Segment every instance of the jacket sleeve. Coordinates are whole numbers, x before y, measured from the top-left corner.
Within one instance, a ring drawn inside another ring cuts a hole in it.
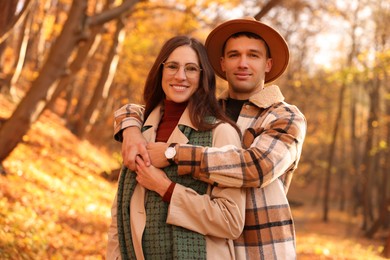
[[[280,106],[268,112],[266,120],[262,120],[261,125],[246,129],[243,135],[243,144],[248,149],[243,149],[230,145],[219,148],[211,147],[203,147],[187,145],[180,145],[177,152],[178,173],[181,175],[191,173],[193,177],[211,184],[228,187],[264,187],[287,172],[294,171],[297,166],[301,153],[303,143],[306,132],[306,120],[299,110],[293,106]]]
[[[239,237],[243,230],[245,218],[245,204],[246,194],[244,189],[236,188],[222,188],[209,186],[209,194],[201,195],[189,188],[177,184],[174,189],[168,211],[167,222],[169,224],[180,226],[200,233],[206,235],[230,239],[235,239]],[[240,142],[239,135],[232,126],[225,124],[221,124],[214,131],[213,136],[213,145],[222,145],[228,143],[234,144],[240,147]]]
[[[122,142],[123,138],[122,133],[124,129],[128,127],[135,126],[141,129],[144,119],[143,114],[144,116],[144,107],[140,105],[134,104],[128,104],[123,106],[119,109],[114,112],[114,139],[117,141]]]

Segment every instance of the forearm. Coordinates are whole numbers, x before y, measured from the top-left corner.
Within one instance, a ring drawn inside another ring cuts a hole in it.
[[[185,145],[180,145],[176,156],[178,165],[178,171],[179,175],[190,174],[196,179],[197,179],[215,186],[224,187],[234,187],[238,188],[243,187],[260,187],[259,171],[255,168],[253,170],[250,166],[251,157],[248,158],[245,154],[252,154],[243,149],[237,148],[229,145],[221,148],[205,147]],[[196,155],[193,158],[192,155]]]
[[[146,141],[142,135],[141,131],[141,127],[143,122],[143,117],[144,109],[141,105],[129,104],[124,106],[123,106],[114,113],[114,139],[122,143],[122,156],[124,165],[131,170],[135,170],[135,158],[138,154],[144,159],[147,165],[151,164],[150,163],[150,159],[146,149]]]
[[[218,185],[224,187],[263,187],[282,175],[287,171],[296,166],[299,160],[306,129],[306,123],[303,117],[294,120],[294,126],[290,128],[287,132],[275,125],[271,128],[265,129],[261,129],[262,132],[254,135],[249,143],[250,148],[246,149],[240,149],[230,146],[219,148],[212,147],[208,148],[185,145],[180,145],[177,150],[176,160],[179,174],[192,174],[194,178],[201,180],[214,185]]]
[[[117,141],[122,142],[123,138],[122,134],[123,130],[131,126],[134,126],[140,129],[141,129],[143,123],[144,117],[143,118],[144,111],[144,107],[134,104],[128,104],[121,107],[121,108],[114,112],[114,139]]]
[[[223,189],[215,187],[210,195],[200,195],[193,190],[184,186],[177,184],[173,193],[168,213],[167,222],[169,224],[183,227],[202,234],[223,238],[232,239],[236,239],[242,232],[244,226],[245,214],[245,189],[229,188]]]
[[[282,175],[294,164],[295,158],[296,148],[292,147],[283,153],[269,155],[265,158],[265,152],[256,147],[246,150],[242,149],[230,150],[228,152],[220,153],[220,149],[197,147],[191,147],[191,151],[197,154],[203,154],[197,164],[190,165],[183,163],[180,153],[178,157],[179,165],[179,174],[185,174],[192,173],[193,177],[213,185],[217,185],[221,187],[262,187],[266,185]],[[180,149],[187,149],[189,148],[180,146]]]

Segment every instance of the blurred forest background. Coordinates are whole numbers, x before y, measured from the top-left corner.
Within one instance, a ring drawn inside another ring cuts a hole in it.
[[[172,36],[179,34],[192,35],[204,41],[209,31],[222,21],[243,16],[253,16],[274,27],[284,36],[290,47],[291,59],[287,72],[274,83],[280,86],[287,102],[297,105],[307,117],[308,129],[301,161],[289,192],[297,227],[299,259],[373,259],[390,258],[390,86],[390,0],[185,0],[0,0],[0,259],[104,259],[107,228],[110,220],[110,206],[116,190],[115,176],[121,160],[120,145],[113,140],[113,112],[126,103],[142,103],[142,90],[146,75],[162,43]],[[218,79],[219,90],[226,88],[226,83]]]

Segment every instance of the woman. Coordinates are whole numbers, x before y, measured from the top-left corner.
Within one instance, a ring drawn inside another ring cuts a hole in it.
[[[243,229],[245,213],[245,191],[240,189],[213,187],[187,176],[178,176],[177,167],[174,163],[163,171],[152,166],[146,167],[141,158],[137,158],[137,169],[135,173],[124,168],[120,175],[117,194],[112,209],[112,223],[110,227],[107,254],[108,259],[235,259],[234,253],[233,240],[239,236]],[[224,114],[218,105],[215,93],[215,77],[203,45],[195,39],[184,36],[177,36],[167,41],[157,57],[146,80],[144,91],[145,109],[145,122],[143,126],[143,134],[149,142],[162,141],[170,143],[186,143],[205,146],[223,146],[229,144],[240,147],[240,139],[237,128]]]

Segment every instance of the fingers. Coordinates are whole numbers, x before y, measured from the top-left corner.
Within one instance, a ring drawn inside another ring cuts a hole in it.
[[[146,144],[142,143],[134,145],[126,145],[123,142],[122,147],[122,152],[123,162],[125,166],[131,170],[135,170],[136,168],[136,157],[139,156],[142,158],[146,166],[148,166],[152,163],[150,163],[150,158],[148,152],[146,148]]]
[[[147,143],[145,139],[142,135],[140,130],[136,127],[129,127],[124,129],[122,135],[123,135],[122,150],[122,156],[124,165],[131,170],[136,170],[136,156],[139,155],[142,157],[146,165],[150,164],[150,160],[149,155],[146,149],[146,145]]]
[[[146,166],[150,166],[151,163],[150,160],[149,154],[147,149],[147,145],[145,144],[139,144],[138,147],[138,155],[140,155],[141,156],[143,161]]]
[[[136,164],[135,159],[137,155],[138,154],[136,149],[132,149],[128,147],[124,147],[126,148],[122,148],[122,152],[123,162],[125,166],[131,170],[135,170]]]
[[[137,169],[140,168],[141,168],[141,169],[145,167],[145,163],[143,159],[144,158],[142,158],[138,155],[137,154],[136,159],[135,161],[137,165]]]

